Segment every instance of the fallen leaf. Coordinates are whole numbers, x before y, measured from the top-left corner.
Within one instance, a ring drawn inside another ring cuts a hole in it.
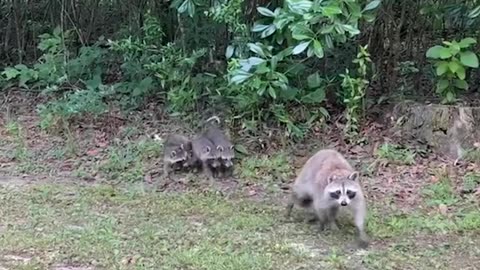
[[[439,212],[443,215],[447,215],[448,211],[448,207],[444,204],[440,204],[438,208],[439,208]]]
[[[98,141],[97,146],[101,148],[106,148],[108,146],[108,142],[99,142]]]
[[[98,155],[99,151],[98,149],[89,149],[91,150],[87,150],[86,154],[90,156],[94,156]]]
[[[153,182],[152,179],[152,178],[150,174],[146,174],[144,177],[145,182],[148,182],[146,183],[151,184]]]

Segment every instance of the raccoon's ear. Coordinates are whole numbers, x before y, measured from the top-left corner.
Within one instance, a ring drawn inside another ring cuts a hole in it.
[[[180,145],[180,148],[183,150],[185,150],[185,147],[183,143]]]
[[[348,177],[349,180],[353,181],[357,181],[359,177],[359,172],[357,171],[355,171],[351,173]]]
[[[173,150],[170,154],[171,158],[175,158],[176,156],[176,152],[174,151]]]
[[[329,184],[335,180],[336,179],[336,175],[331,175],[327,178],[328,184]]]
[[[223,148],[221,145],[218,145],[216,149],[221,152],[223,152],[224,149]]]
[[[206,146],[205,150],[208,154],[211,150],[212,149],[208,146]]]

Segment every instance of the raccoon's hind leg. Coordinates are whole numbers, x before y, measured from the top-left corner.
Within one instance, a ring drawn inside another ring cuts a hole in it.
[[[286,207],[286,213],[284,217],[289,218],[291,214],[291,212],[295,204],[296,204],[302,207],[302,208],[306,208],[310,207],[313,201],[313,200],[310,196],[305,194],[301,196],[296,193],[298,192],[293,191],[291,196]]]

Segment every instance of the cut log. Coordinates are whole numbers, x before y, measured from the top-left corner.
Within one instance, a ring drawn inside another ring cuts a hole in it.
[[[391,116],[393,127],[396,132],[399,132],[402,138],[412,140],[412,139],[424,142],[431,146],[435,151],[454,159],[462,158],[466,151],[474,149],[480,144],[480,107],[456,106],[452,106],[436,104],[423,104],[411,101],[404,101],[394,106]]]

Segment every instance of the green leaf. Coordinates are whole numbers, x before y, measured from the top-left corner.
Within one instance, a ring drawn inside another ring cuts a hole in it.
[[[152,88],[153,83],[153,79],[151,77],[147,77],[140,81],[140,82],[134,90],[135,91],[131,94],[134,96],[138,96],[142,95],[147,92]]]
[[[312,41],[305,41],[303,42],[302,42],[296,46],[294,48],[292,53],[293,55],[297,55],[303,52],[308,47],[311,42]]]
[[[258,91],[257,89],[257,93],[259,96],[263,96],[264,92],[265,93],[267,85],[264,83],[259,87]]]
[[[247,59],[248,63],[252,66],[255,66],[265,62],[267,60],[257,57],[251,57]]]
[[[454,82],[454,86],[457,88],[465,90],[469,89],[468,88],[468,84],[465,80],[461,80],[457,79]]]
[[[351,25],[346,24],[342,24],[342,28],[346,31],[350,33],[352,36],[355,35],[356,35],[360,34],[360,30],[355,27]]]
[[[452,51],[448,48],[442,47],[442,49],[440,51],[440,58],[443,59],[447,59],[453,56]]]
[[[264,7],[257,7],[257,11],[264,16],[269,17],[275,17],[275,14],[270,10]]]
[[[459,46],[462,48],[466,48],[469,47],[473,44],[476,44],[477,42],[474,38],[468,37],[463,39],[459,42]]]
[[[337,14],[342,14],[342,10],[338,6],[330,5],[332,6],[327,6],[322,8],[322,12],[324,16],[330,17]]]
[[[324,56],[324,52],[323,48],[321,44],[318,40],[314,40],[314,44],[313,42],[314,48],[314,52],[318,59],[319,58],[323,58]]]
[[[288,9],[294,13],[301,15],[303,15],[308,12],[311,8],[313,4],[312,1],[306,0],[288,0],[286,1],[287,3]]]
[[[276,29],[275,25],[271,25],[266,29],[264,29],[266,30],[262,32],[261,37],[261,38],[265,38],[273,34],[276,30]]]
[[[262,49],[259,45],[252,43],[248,43],[247,45],[251,51],[263,57],[266,57]]]
[[[320,86],[322,82],[322,80],[318,72],[315,72],[307,77],[308,87],[311,89],[316,88]]]
[[[469,12],[468,17],[472,19],[478,17],[480,14],[480,6],[477,7],[473,9],[473,10]]]
[[[323,107],[320,107],[319,109],[320,115],[321,113],[324,117],[329,118],[330,116],[329,112]]]
[[[275,89],[270,86],[268,88],[268,92],[270,96],[274,99],[276,99],[277,96],[276,95]]]
[[[462,66],[460,66],[458,70],[457,69],[456,73],[459,79],[464,80],[466,77],[466,72],[464,67]]]
[[[428,49],[426,53],[426,57],[428,58],[439,59],[441,54],[441,50],[445,48],[444,47],[439,45],[437,45]]]
[[[334,47],[333,41],[331,35],[325,35],[324,37],[325,43],[323,43],[327,45],[325,46],[330,49],[333,49]]]
[[[455,101],[455,96],[453,92],[449,91],[446,94],[446,99],[448,103],[451,103]]]
[[[381,1],[379,0],[374,0],[367,4],[363,10],[363,12],[375,9],[380,5]]]
[[[234,149],[238,152],[242,154],[247,155],[249,154],[247,149],[241,144],[235,144]]]
[[[307,57],[309,58],[313,56],[314,52],[313,51],[313,47],[308,47],[307,53]]]
[[[456,61],[450,61],[452,62],[448,62],[448,67],[452,73],[454,73],[459,69],[461,65]],[[437,71],[437,75],[441,76],[440,75],[442,74],[438,74],[438,68]]]
[[[276,70],[279,59],[280,58],[276,55],[272,57],[270,61],[271,68],[272,70]]]
[[[479,65],[479,61],[477,56],[474,52],[470,51],[465,51],[467,52],[461,52],[460,55],[460,59],[461,63],[465,66],[474,68],[478,68]]]
[[[270,72],[272,70],[264,64],[259,64],[261,65],[258,65],[255,71],[256,74],[265,74]]]
[[[227,46],[225,55],[227,59],[229,59],[233,56],[235,48],[234,46],[230,45],[228,46]]]
[[[14,68],[8,67],[2,72],[2,75],[4,75],[6,80],[10,80],[16,78],[19,74],[20,76],[21,72]]]
[[[296,40],[302,40],[313,39],[313,34],[311,30],[306,26],[304,25],[298,24],[292,27],[292,38]]]
[[[325,25],[327,26],[323,26],[321,29],[320,33],[323,34],[328,34],[332,33],[334,29],[334,25]]]
[[[446,73],[449,67],[449,63],[444,61],[443,61],[439,63],[437,67],[436,72],[437,76],[440,76]]]
[[[188,4],[188,0],[184,0],[186,1],[183,1],[181,5],[177,8],[177,10],[179,13],[183,13],[187,10]]]
[[[365,14],[364,13],[363,18],[366,22],[371,23],[375,21],[376,17],[372,14]]]
[[[297,95],[299,92],[298,88],[291,87],[287,87],[287,90],[283,91],[280,91],[279,96],[284,100],[294,100]]]
[[[441,91],[442,91],[447,88],[450,86],[448,85],[450,85],[448,80],[444,79],[437,81],[437,89]]]
[[[254,32],[261,32],[268,28],[271,25],[257,24],[258,23],[254,24],[254,25],[251,31]]]
[[[310,104],[319,103],[325,100],[325,89],[322,87],[302,97],[302,102]]]
[[[193,17],[195,13],[195,5],[192,0],[188,0],[188,6],[187,10],[189,15],[189,17],[193,18]]]
[[[240,84],[244,82],[249,79],[249,78],[253,76],[253,74],[240,70],[239,69],[233,77],[232,75],[231,82],[235,84]]]

